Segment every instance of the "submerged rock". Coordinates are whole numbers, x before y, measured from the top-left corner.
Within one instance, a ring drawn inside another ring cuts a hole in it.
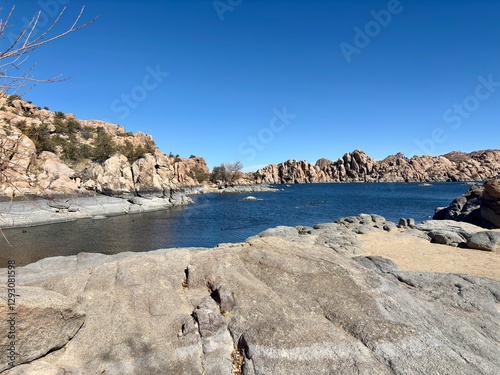
[[[261,201],[262,199],[257,198],[253,196],[248,196],[244,198],[243,199],[243,200],[248,201]]]

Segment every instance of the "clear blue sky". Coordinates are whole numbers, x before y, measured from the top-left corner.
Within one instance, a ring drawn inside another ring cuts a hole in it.
[[[41,0],[37,1],[4,1],[4,8],[15,2],[17,7],[11,29],[22,26],[22,17],[30,17],[40,8],[48,18],[66,2],[68,7],[63,23],[69,23],[82,5],[86,4],[85,21],[99,15],[99,20],[89,27],[32,53],[32,61],[40,60],[35,74],[43,77],[59,74],[73,77],[66,82],[36,87],[24,97],[43,107],[74,114],[80,119],[99,119],[120,124],[130,131],[150,133],[162,151],[187,157],[193,154],[205,157],[210,166],[240,160],[247,168],[294,159],[313,162],[322,157],[335,159],[355,149],[362,149],[377,160],[400,151],[409,156],[416,154],[442,154],[455,150],[469,151],[500,147],[500,0],[463,1],[397,0],[386,1],[206,0],[146,1],[102,0],[97,1]]]

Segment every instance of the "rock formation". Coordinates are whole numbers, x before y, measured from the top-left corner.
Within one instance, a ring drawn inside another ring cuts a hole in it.
[[[484,230],[476,225],[464,222],[459,222],[451,220],[428,220],[416,225],[415,228],[427,234],[431,242],[450,246],[497,252],[500,251],[500,232],[495,230]]]
[[[482,218],[496,228],[500,228],[500,177],[487,181],[484,185],[484,190],[482,195],[482,199],[480,209],[480,213]]]
[[[405,182],[414,181],[418,182],[441,181],[481,181],[495,176],[500,173],[500,150],[487,150],[468,153],[454,152],[441,156],[414,156],[410,159],[399,153],[388,157],[380,161],[375,160],[366,155],[363,151],[356,150],[351,153],[347,153],[341,158],[336,161],[325,159],[319,159],[314,165],[304,161],[289,160],[277,165],[273,164],[258,170],[255,174],[257,182],[276,183],[352,182]]]
[[[24,101],[15,96],[7,96],[0,92],[0,196],[67,194],[89,191],[117,195],[145,195],[164,196],[174,189],[196,186],[208,179],[209,171],[204,158],[192,156],[188,159],[165,154],[156,147],[151,136],[140,132],[135,134],[128,132],[121,126],[96,120],[77,120],[73,115],[50,111]],[[237,185],[276,183],[422,181],[477,181],[496,176],[500,171],[500,150],[487,150],[468,153],[455,152],[440,156],[415,156],[410,159],[399,153],[378,161],[371,158],[362,151],[356,150],[335,161],[320,159],[314,165],[304,161],[289,160],[277,165],[272,164],[251,174],[244,174],[236,181]]]
[[[373,256],[365,257],[356,252],[356,236],[350,228],[364,227],[382,231],[387,222],[377,215],[362,215],[337,222],[315,227],[278,227],[251,238],[244,243],[223,245],[213,249],[173,249],[142,253],[128,253],[113,255],[89,254],[45,259],[17,270],[18,308],[25,320],[16,332],[18,342],[15,367],[9,369],[5,355],[0,358],[0,369],[4,375],[93,374],[124,375],[131,374],[245,374],[347,374],[500,374],[500,282],[473,276],[401,271],[389,260]],[[6,310],[5,289],[0,288],[0,313]],[[8,320],[2,318],[0,325],[1,332],[8,332]],[[0,347],[8,346],[6,335],[1,335]],[[6,269],[0,271],[0,278],[6,280]]]
[[[199,185],[208,175],[209,171],[204,158],[192,157],[188,159],[166,155],[155,146],[151,136],[140,132],[135,134],[128,132],[121,126],[94,120],[76,120],[73,115],[50,111],[24,101],[15,96],[8,96],[0,92],[0,196],[69,194],[80,193],[89,191],[109,194],[166,196],[172,190],[181,187]]]
[[[487,180],[483,186],[473,186],[464,194],[454,199],[448,207],[441,208],[437,208],[433,218],[437,220],[453,220],[462,221],[488,228],[500,228],[500,177]]]

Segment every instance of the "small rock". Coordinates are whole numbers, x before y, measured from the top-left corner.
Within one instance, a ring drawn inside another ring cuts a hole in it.
[[[398,223],[398,227],[405,227],[407,226],[407,222],[406,219],[402,218],[400,218]]]
[[[353,232],[357,234],[366,234],[374,232],[378,230],[374,227],[371,227],[366,225],[362,225],[355,228],[354,227]]]
[[[386,222],[383,226],[383,230],[390,232],[391,231],[397,230],[397,226],[392,222]]]
[[[383,216],[375,214],[372,214],[371,217],[373,222],[376,223],[385,223],[386,221],[386,220]]]
[[[243,199],[243,200],[248,201],[254,201],[261,200],[253,196],[248,196],[244,198]]]
[[[358,215],[361,224],[371,224],[373,220],[372,219],[372,215],[368,214],[363,214],[363,213]]]
[[[68,209],[70,208],[70,204],[68,201],[62,202],[54,200],[49,200],[47,203],[48,206],[59,210],[64,209]]]
[[[224,316],[221,314],[220,309],[216,302],[210,297],[207,297],[201,304],[197,306],[193,312],[193,316],[198,324],[200,336],[203,338],[212,336],[218,333],[221,329],[226,328],[226,322]]]
[[[434,231],[427,232],[433,243],[443,244],[452,246],[457,247],[457,246],[466,242],[466,239],[457,232],[442,230],[438,230]]]
[[[212,292],[212,298],[219,304],[221,313],[229,312],[233,309],[236,304],[234,294],[227,286],[223,285],[218,288]]]
[[[488,251],[496,251],[500,250],[500,232],[488,231],[484,231],[482,232],[478,232],[472,235],[467,241],[467,245],[469,248]]]

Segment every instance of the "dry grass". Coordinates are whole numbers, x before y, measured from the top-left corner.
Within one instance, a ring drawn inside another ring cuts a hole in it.
[[[242,375],[242,367],[244,362],[244,358],[243,356],[236,347],[235,347],[231,355],[232,361],[232,375]]]

